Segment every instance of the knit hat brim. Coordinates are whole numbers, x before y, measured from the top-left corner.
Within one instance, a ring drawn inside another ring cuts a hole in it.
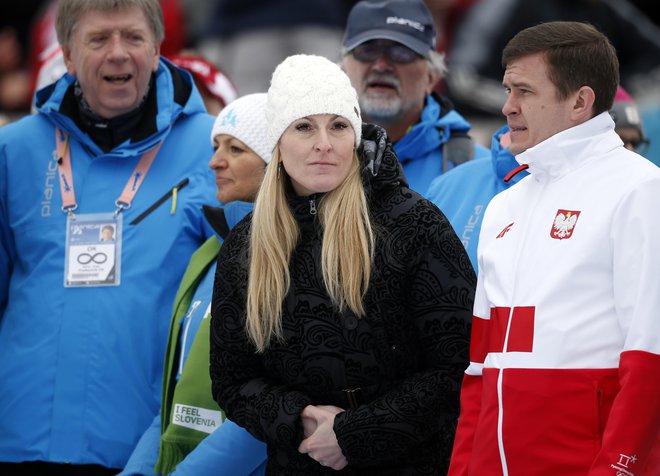
[[[266,118],[267,93],[255,93],[240,97],[229,104],[218,114],[211,132],[211,143],[217,135],[224,134],[234,137],[242,142],[258,155],[266,163],[270,163],[272,150],[267,141],[267,134],[268,128]]]
[[[275,69],[268,92],[266,115],[268,126],[267,138],[269,150],[273,151],[285,130],[295,121],[304,117],[320,114],[331,114],[341,116],[350,122],[354,131],[356,148],[360,143],[362,122],[357,94],[345,72],[335,63],[322,56],[300,54],[288,57]]]

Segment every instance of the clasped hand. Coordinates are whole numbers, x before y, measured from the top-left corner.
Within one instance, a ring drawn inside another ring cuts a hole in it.
[[[301,417],[305,439],[300,444],[298,449],[300,453],[307,454],[322,465],[329,467],[335,470],[340,470],[347,466],[348,462],[342,452],[333,429],[335,415],[344,411],[342,408],[328,405],[319,405],[321,406],[307,405],[301,413]]]

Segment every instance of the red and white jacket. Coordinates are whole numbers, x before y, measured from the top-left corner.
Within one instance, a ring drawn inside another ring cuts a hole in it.
[[[520,164],[528,164],[530,175],[492,199],[485,214],[478,244],[479,273],[474,310],[470,363],[463,381],[461,411],[449,476],[659,476],[658,451],[660,436],[660,169],[646,159],[625,149],[607,112],[582,124],[557,134],[516,157]]]

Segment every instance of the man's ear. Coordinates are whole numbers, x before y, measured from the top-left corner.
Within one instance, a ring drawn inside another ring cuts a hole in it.
[[[442,77],[440,73],[434,68],[429,66],[427,71],[428,81],[428,85],[426,91],[427,95],[432,93],[435,89]]]
[[[583,86],[575,93],[575,97],[572,114],[573,119],[579,122],[585,121],[593,117],[593,107],[595,100],[595,93],[591,87],[587,86]]]
[[[155,46],[155,55],[153,60],[152,71],[155,72],[158,70],[160,59],[160,45],[158,44],[156,45]]]
[[[72,58],[72,53],[70,48],[63,46],[62,47],[63,59],[68,73],[72,75],[76,75],[76,72],[74,64]]]

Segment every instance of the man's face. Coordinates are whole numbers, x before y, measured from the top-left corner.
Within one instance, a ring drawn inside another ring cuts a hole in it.
[[[70,45],[63,48],[65,63],[69,73],[76,76],[79,82],[85,99],[93,111],[101,117],[109,119],[131,111],[139,105],[147,91],[151,75],[158,67],[160,49],[156,42],[144,12],[138,7],[118,10],[92,11],[82,14],[74,28]]]
[[[563,100],[558,99],[558,93],[555,86],[548,77],[547,65],[543,54],[539,53],[522,57],[512,61],[507,65],[504,75],[503,84],[508,92],[508,97],[502,109],[510,129],[511,144],[509,148],[512,154],[517,155],[547,139],[557,133],[578,124],[573,114],[576,101],[574,94]]]
[[[427,60],[408,49],[415,56],[411,63],[396,62],[396,50],[385,51],[389,48],[407,48],[399,43],[389,40],[372,40],[356,47],[344,57],[343,67],[358,95],[362,114],[371,122],[393,122],[414,116],[413,122],[419,118],[419,114],[423,108],[426,96],[430,94],[435,84],[435,77]],[[356,56],[356,49],[369,48],[373,60],[359,60]]]

